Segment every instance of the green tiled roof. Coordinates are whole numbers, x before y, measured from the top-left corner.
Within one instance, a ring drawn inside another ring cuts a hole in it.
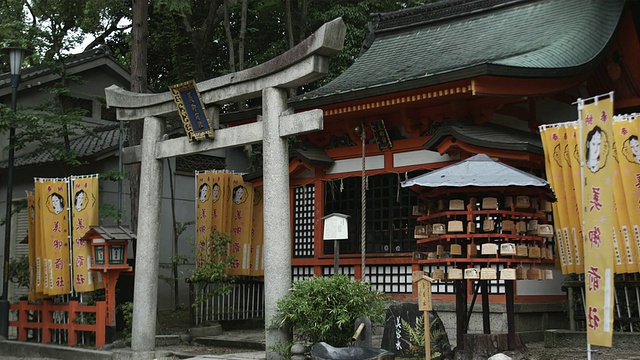
[[[350,68],[324,87],[300,96],[297,100],[339,96],[341,100],[349,100],[383,93],[390,86],[399,91],[484,75],[535,77],[558,77],[574,75],[593,64],[613,36],[624,6],[624,0],[489,0],[461,1],[439,1],[417,8],[379,15],[374,41]]]

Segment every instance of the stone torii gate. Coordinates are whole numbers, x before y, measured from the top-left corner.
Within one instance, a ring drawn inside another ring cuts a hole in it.
[[[287,295],[291,285],[291,258],[290,211],[287,137],[323,129],[322,111],[318,109],[295,114],[287,110],[287,90],[320,78],[327,74],[329,58],[342,50],[347,28],[340,17],[325,24],[312,35],[287,52],[267,62],[252,68],[201,82],[197,84],[203,103],[213,109],[214,124],[219,122],[218,108],[224,104],[262,96],[262,121],[217,130],[214,141],[189,142],[187,138],[164,139],[164,117],[177,114],[177,110],[170,92],[155,94],[132,93],[114,85],[105,89],[107,106],[117,108],[117,118],[121,121],[145,120],[142,145],[126,148],[123,155],[125,163],[141,162],[141,170],[133,312],[133,323],[131,349],[136,352],[153,352],[155,347],[159,260],[160,221],[163,175],[163,159],[184,155],[263,142],[264,238],[265,320],[269,321],[275,313],[276,302]],[[266,330],[266,347],[288,342],[291,335],[285,331]],[[277,354],[268,352],[267,358],[277,358]]]

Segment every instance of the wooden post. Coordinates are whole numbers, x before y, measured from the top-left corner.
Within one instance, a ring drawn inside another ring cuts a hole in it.
[[[463,280],[459,281],[456,281],[456,338],[457,348],[464,351],[464,336],[467,332],[466,320],[467,318],[467,298],[468,280]]]
[[[77,345],[77,336],[75,319],[76,319],[78,311],[77,312],[78,300],[72,300],[68,302],[67,307],[68,322],[67,325],[67,343],[69,346],[73,346]]]
[[[508,336],[508,345],[509,349],[515,349],[516,347],[515,317],[514,292],[514,280],[506,280],[505,283],[506,309],[507,314]]]
[[[95,306],[96,310],[95,337],[95,342],[96,348],[100,348],[105,345],[106,341],[106,327],[107,325],[106,321],[106,317],[98,314],[105,314],[107,307],[106,301],[97,301]]]
[[[424,311],[424,325],[425,347],[425,359],[430,360],[431,356],[430,347],[431,347],[430,340],[430,328],[429,311],[432,310],[432,302],[431,283],[436,280],[427,276],[425,276],[423,271],[416,271],[412,273],[412,281],[418,283],[418,303],[420,311]]]
[[[483,324],[483,334],[491,334],[490,323],[489,299],[488,288],[488,280],[480,280],[480,286],[482,293],[482,302]]]

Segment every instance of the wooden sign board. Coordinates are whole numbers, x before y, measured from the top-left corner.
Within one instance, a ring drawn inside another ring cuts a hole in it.
[[[213,130],[210,125],[204,106],[204,104],[198,91],[194,80],[190,80],[185,82],[170,86],[169,88],[177,107],[184,129],[189,141],[199,141],[205,139],[209,139],[213,140],[214,136]]]
[[[432,311],[432,298],[431,283],[436,280],[425,275],[423,271],[414,271],[412,274],[412,282],[417,282],[418,288],[418,305],[420,311]]]
[[[420,311],[432,311],[432,299],[431,282],[426,280],[422,280],[418,282],[418,305]]]
[[[322,218],[324,221],[324,225],[323,240],[341,240],[348,239],[348,222],[347,220],[349,216],[347,215],[337,213],[333,213]]]

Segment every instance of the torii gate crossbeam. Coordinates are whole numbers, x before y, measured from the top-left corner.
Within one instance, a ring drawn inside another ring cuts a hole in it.
[[[265,63],[247,70],[202,82],[197,85],[205,105],[219,105],[262,95],[262,121],[230,128],[217,130],[215,139],[210,142],[190,143],[186,137],[162,141],[164,130],[163,117],[177,112],[170,93],[154,94],[137,94],[112,86],[106,89],[107,106],[117,108],[118,120],[145,120],[142,145],[125,149],[125,162],[141,162],[141,174],[134,295],[133,323],[131,348],[143,358],[155,350],[156,320],[158,284],[160,222],[163,174],[163,159],[175,156],[231,147],[263,141],[264,206],[265,322],[273,317],[277,301],[286,296],[291,285],[291,258],[290,211],[287,136],[322,130],[322,110],[313,110],[298,114],[291,114],[286,110],[287,89],[299,86],[324,76],[328,70],[328,59],[342,49],[347,26],[339,18],[323,25],[318,31],[289,51]],[[267,348],[289,341],[291,334],[278,330],[268,330],[265,337]],[[268,351],[267,359],[276,359],[279,355]]]

